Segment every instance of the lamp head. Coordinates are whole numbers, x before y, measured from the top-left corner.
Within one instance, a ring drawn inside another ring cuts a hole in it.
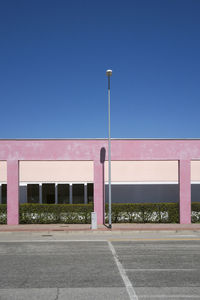
[[[111,76],[112,74],[112,70],[107,70],[106,73],[107,76]]]

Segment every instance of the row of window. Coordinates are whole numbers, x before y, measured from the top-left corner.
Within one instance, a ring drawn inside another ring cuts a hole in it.
[[[52,204],[56,203],[61,204],[67,204],[71,203],[76,204],[93,203],[93,183],[89,183],[85,185],[83,184],[72,184],[71,186],[68,184],[59,184],[55,185],[53,182],[49,184],[45,183],[41,185],[41,191],[39,184],[27,184],[26,201],[24,202],[31,203],[35,203]],[[7,197],[7,185],[2,183],[1,188],[1,203],[6,205]],[[21,194],[20,197],[21,198]]]

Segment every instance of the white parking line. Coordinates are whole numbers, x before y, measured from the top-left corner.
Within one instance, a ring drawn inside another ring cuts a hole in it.
[[[89,240],[85,239],[81,240],[74,240],[72,239],[68,240],[48,239],[45,239],[41,240],[0,240],[0,243],[30,243],[34,242],[39,243],[44,242],[42,243],[55,242],[107,242],[107,240],[100,239],[98,240]]]
[[[149,272],[154,271],[152,272],[159,271],[168,271],[172,272],[177,271],[196,271],[200,269],[125,269],[126,272],[139,272],[137,271],[142,272]]]
[[[178,298],[180,300],[182,297],[183,299],[183,300],[187,298],[189,299],[193,298],[192,299],[196,298],[199,299],[199,296],[193,295],[162,295],[158,294],[160,295],[140,295],[141,299],[144,298],[149,299],[153,298],[152,299],[158,298],[159,299],[163,298],[166,299],[164,298],[168,299],[171,298],[172,300],[176,298]]]
[[[124,282],[126,289],[131,300],[138,300],[138,298],[134,289],[131,282],[126,274],[126,272],[119,260],[115,250],[111,242],[109,241],[108,240],[108,245],[112,253],[117,266],[120,274]]]
[[[198,236],[196,233],[195,235],[193,234],[194,235],[184,234],[186,235],[182,234],[183,235],[178,234],[176,235],[169,235],[166,237],[198,237]]]

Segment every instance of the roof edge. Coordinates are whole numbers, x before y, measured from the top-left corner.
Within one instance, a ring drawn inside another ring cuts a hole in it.
[[[35,141],[56,140],[92,140],[108,140],[108,138],[9,138],[1,139],[0,137],[0,141]],[[111,138],[111,140],[200,140],[200,138]]]

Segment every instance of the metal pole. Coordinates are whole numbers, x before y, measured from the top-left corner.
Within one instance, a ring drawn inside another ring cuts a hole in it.
[[[109,190],[109,228],[112,228],[112,218],[111,201],[111,141],[110,118],[110,76],[112,75],[112,71],[111,70],[107,70],[108,82],[108,172]]]

